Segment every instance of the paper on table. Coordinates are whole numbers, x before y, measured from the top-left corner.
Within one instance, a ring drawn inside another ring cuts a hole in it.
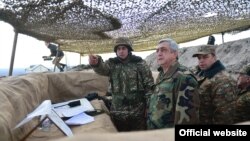
[[[65,121],[66,124],[71,125],[81,125],[89,123],[94,121],[94,117],[88,115],[84,113],[79,113],[81,114],[76,115],[69,119]]]
[[[16,125],[14,129],[15,129],[23,125],[33,119],[34,117],[39,116],[45,115],[49,115],[51,112],[52,105],[51,104],[51,100],[47,100],[43,101],[41,105],[40,105],[31,113],[27,115],[25,119],[20,122],[20,123]]]
[[[42,119],[47,117],[62,131],[65,135],[69,136],[73,136],[73,134],[71,130],[64,122],[56,113],[56,112],[52,110],[51,100],[46,100],[41,103],[34,111],[27,115],[25,119],[20,122],[20,123],[16,125],[14,129],[15,129],[23,125],[33,119],[34,117],[39,116],[43,117]]]
[[[71,117],[77,115],[86,111],[94,111],[94,109],[90,102],[85,98],[81,99],[73,100],[69,101],[56,104],[53,104],[53,107],[61,106],[63,107],[54,108],[54,109],[59,116],[62,117]],[[78,101],[76,100],[80,100],[81,105],[79,106],[74,107],[70,107],[67,105],[68,103],[74,101]],[[66,106],[63,106],[64,105]]]

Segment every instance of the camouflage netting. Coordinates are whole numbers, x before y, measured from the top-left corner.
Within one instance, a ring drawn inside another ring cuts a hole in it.
[[[153,49],[159,39],[169,37],[173,38],[179,43],[189,41],[212,34],[232,31],[249,29],[250,25],[250,0],[0,0],[0,19],[11,24],[17,32],[35,37],[40,40],[51,41],[60,44],[61,49],[65,51],[76,52],[83,54],[88,54],[89,52],[96,53],[113,52],[113,39],[123,36],[126,36],[133,40],[135,51],[140,51]]]

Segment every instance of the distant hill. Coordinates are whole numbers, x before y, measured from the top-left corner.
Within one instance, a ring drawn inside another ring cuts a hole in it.
[[[239,70],[243,66],[249,64],[250,66],[250,38],[245,38],[247,39],[243,39],[229,42],[219,45],[216,49],[217,58],[220,59],[223,64],[224,64],[228,71],[232,71]],[[179,51],[179,62],[184,65],[191,68],[197,65],[197,58],[193,58],[192,55],[198,50],[196,49],[200,46],[194,46],[190,47],[182,48]],[[150,66],[151,70],[156,71],[158,67],[156,60],[156,55],[157,54],[153,53],[152,54],[145,58],[145,59]]]
[[[26,68],[14,68],[13,71],[12,76],[16,76],[26,74],[25,69]],[[1,67],[0,72],[0,77],[3,76],[8,76],[9,72],[9,69],[6,68],[2,69]]]

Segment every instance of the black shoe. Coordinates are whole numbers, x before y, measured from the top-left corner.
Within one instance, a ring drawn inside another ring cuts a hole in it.
[[[68,65],[64,64],[60,64],[62,65],[62,69],[63,69]]]
[[[65,70],[62,68],[60,68],[60,72],[63,72]]]

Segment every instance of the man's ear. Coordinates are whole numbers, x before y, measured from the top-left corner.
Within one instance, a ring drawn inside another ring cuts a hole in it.
[[[247,81],[250,85],[250,76],[247,76]]]
[[[174,51],[176,52],[173,52],[176,56],[177,61],[178,59],[178,51]]]

